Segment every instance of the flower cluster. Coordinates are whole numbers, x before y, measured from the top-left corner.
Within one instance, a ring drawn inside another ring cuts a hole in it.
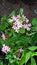
[[[6,40],[7,39],[5,34],[3,32],[1,36],[3,40]]]
[[[4,44],[3,43],[2,52],[6,53],[10,52],[10,48]]]
[[[16,16],[10,17],[12,18],[8,20],[10,21],[8,22],[13,23],[13,27],[12,28],[17,32],[19,32],[19,29],[23,27],[24,28],[28,31],[30,31],[31,23],[29,23],[29,19],[25,18],[27,17],[23,15],[22,16],[18,15]]]

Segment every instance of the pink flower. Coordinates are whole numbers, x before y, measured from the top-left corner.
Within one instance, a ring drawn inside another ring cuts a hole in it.
[[[16,21],[17,25],[18,28],[22,28],[22,23],[18,20]]]
[[[17,18],[16,22],[14,22],[12,29],[13,27],[16,32],[18,32],[21,27],[22,29],[22,24]]]
[[[3,43],[2,52],[6,53],[9,52],[10,52],[10,48],[4,44]]]
[[[30,31],[30,29],[28,25],[29,24],[24,24],[23,27],[28,31]]]
[[[30,31],[30,28],[28,26],[27,31]]]
[[[24,26],[23,24],[24,28],[28,29],[26,28],[28,28],[28,24],[24,24]]]
[[[26,15],[25,17],[23,13],[22,17],[25,18],[26,18]]]
[[[30,20],[26,18],[26,23],[30,22],[28,21]]]
[[[11,17],[11,19],[9,19],[10,24],[11,23],[17,20],[16,16],[12,16],[14,17]]]
[[[28,26],[31,27],[31,23],[29,23]]]
[[[17,25],[13,25],[12,29],[13,27],[14,29],[18,34],[19,29],[18,29]]]
[[[18,15],[16,16],[10,17],[13,18],[9,20],[11,21],[8,21],[12,23],[13,21],[13,26],[12,29],[13,27],[15,31],[18,32],[20,28],[24,27],[27,31],[29,31],[31,26],[31,23],[29,23],[29,19],[25,18],[27,17],[23,15],[25,14],[21,15],[23,16]],[[25,19],[25,23],[23,25],[22,22],[20,20],[21,17],[23,17]]]
[[[14,16],[12,17],[13,21],[16,21],[17,20],[16,16]]]
[[[5,34],[1,34],[3,35],[1,36],[3,40],[6,40],[6,38]]]
[[[20,15],[17,15],[17,19],[20,19]]]

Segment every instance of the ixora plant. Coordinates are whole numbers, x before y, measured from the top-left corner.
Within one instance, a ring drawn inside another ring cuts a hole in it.
[[[12,13],[7,17],[5,16],[1,18],[0,27],[0,49],[1,49],[0,53],[0,58],[2,56],[3,55],[4,62],[1,58],[0,59],[0,65],[37,65],[37,61],[36,63],[37,59],[36,60],[37,56],[37,18],[33,18],[31,22],[29,20],[23,13],[23,9],[21,7],[19,11],[19,12],[16,13],[16,11],[12,11]],[[1,56],[1,52],[2,54]]]

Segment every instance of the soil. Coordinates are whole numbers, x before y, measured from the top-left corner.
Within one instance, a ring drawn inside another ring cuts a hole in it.
[[[19,2],[15,3],[14,3],[10,0],[1,0],[3,1],[0,0],[0,17],[5,16],[3,15],[9,16],[9,15],[12,10],[17,10],[15,11],[19,10],[20,7],[23,7],[24,9],[24,13],[27,17],[27,18],[31,19],[29,20],[31,21],[33,17],[37,17],[37,14],[34,13],[34,9],[37,9],[37,3],[35,3],[32,5],[24,4],[26,3],[19,0]]]

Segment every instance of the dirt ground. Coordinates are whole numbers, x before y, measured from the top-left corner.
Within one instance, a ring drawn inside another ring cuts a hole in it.
[[[8,16],[10,12],[14,9],[15,10],[19,10],[20,7],[24,8],[24,13],[27,17],[28,18],[30,19],[30,22],[33,17],[37,17],[37,14],[34,13],[34,9],[37,9],[37,3],[36,3],[33,5],[28,5],[22,2],[18,3],[19,4],[14,4],[5,0],[2,1],[4,2],[0,2],[0,17],[4,16],[4,15]]]

